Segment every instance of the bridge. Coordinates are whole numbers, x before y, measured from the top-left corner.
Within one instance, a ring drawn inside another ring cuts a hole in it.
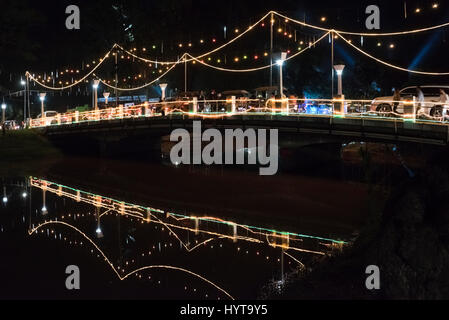
[[[77,113],[59,114],[53,117],[33,119],[30,126],[42,133],[63,150],[82,152],[91,149],[103,154],[109,154],[112,149],[119,150],[124,153],[131,153],[133,148],[139,153],[144,150],[160,151],[161,137],[168,135],[175,129],[180,128],[191,130],[194,120],[201,120],[203,129],[214,127],[219,130],[240,128],[269,129],[278,129],[282,145],[294,148],[312,144],[335,143],[343,143],[353,141],[367,141],[391,143],[413,143],[446,146],[449,141],[449,124],[441,118],[428,118],[422,114],[408,115],[369,111],[369,101],[353,100],[328,100],[302,101],[298,99],[268,100],[264,101],[260,99],[199,101],[195,100],[154,103],[146,103],[136,106],[101,109]]]

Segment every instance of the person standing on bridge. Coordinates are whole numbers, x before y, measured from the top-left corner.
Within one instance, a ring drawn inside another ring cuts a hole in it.
[[[444,89],[440,89],[440,98],[439,102],[440,102],[444,105],[449,103],[449,96],[445,91]]]
[[[393,112],[396,113],[397,113],[397,108],[400,102],[401,97],[400,94],[399,90],[398,90],[394,88],[393,91],[394,91],[393,98]]]
[[[443,110],[444,110],[448,107],[449,101],[449,96],[445,91],[444,89],[440,89],[440,97],[439,101],[442,105]],[[444,115],[443,113],[443,121],[445,121],[449,120],[449,111],[448,109]]]
[[[418,86],[417,89],[417,93],[418,107],[417,111],[422,107],[424,107],[424,103],[425,97],[424,99],[424,94],[420,86]]]

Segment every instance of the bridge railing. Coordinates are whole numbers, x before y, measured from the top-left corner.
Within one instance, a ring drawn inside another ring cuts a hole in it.
[[[88,122],[113,120],[130,118],[151,117],[158,117],[173,114],[184,114],[208,117],[215,116],[230,116],[238,114],[260,114],[286,116],[298,116],[345,117],[352,118],[356,117],[369,118],[374,120],[415,121],[420,121],[440,124],[449,119],[449,104],[433,102],[399,101],[383,101],[379,103],[374,103],[370,100],[320,99],[303,99],[297,98],[269,99],[230,98],[217,100],[195,99],[187,100],[166,101],[157,103],[147,102],[138,105],[113,107],[79,112],[60,113],[55,116],[30,119],[30,127],[40,127]]]

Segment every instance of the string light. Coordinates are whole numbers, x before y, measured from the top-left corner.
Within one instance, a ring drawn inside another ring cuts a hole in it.
[[[217,70],[229,72],[252,72],[261,70],[269,68],[277,65],[276,62],[263,66],[254,68],[246,69],[236,69],[224,68],[215,66],[208,64],[203,61],[199,60],[195,57],[194,57],[189,54],[186,54],[196,61],[206,66]],[[311,42],[309,46],[285,59],[285,61],[287,61],[294,58],[299,55],[311,48],[316,44],[323,40],[324,38],[328,36],[329,33],[326,33],[314,42]],[[238,62],[239,61],[239,57],[235,57],[233,61]],[[264,56],[268,56],[268,53],[265,53]]]
[[[333,29],[329,29],[309,24],[295,19],[289,18],[293,22],[300,25],[314,29],[329,32],[335,32],[341,34],[347,35],[364,36],[391,36],[404,35],[423,32],[441,28],[449,26],[449,22],[447,22],[442,24],[429,27],[405,31],[398,32],[380,33],[372,33],[350,32]],[[288,17],[279,13],[275,11],[270,11],[270,15],[272,13],[282,18],[288,18]]]
[[[339,34],[369,36],[384,36],[403,35],[427,31],[448,26],[449,22],[431,27],[412,30],[399,32],[383,33],[360,33],[341,31],[332,29],[328,29],[308,24],[285,16],[275,11],[270,11],[254,24],[231,40],[216,48],[195,58],[201,58],[218,51],[235,41],[252,29],[252,27],[263,21],[268,15],[275,14],[281,18],[285,18],[285,21],[292,21],[295,23],[312,28],[333,33],[337,36]],[[26,74],[31,79],[43,87],[53,90],[62,90],[70,88],[81,83],[88,77],[108,58],[111,51],[117,47],[131,56],[147,62],[165,64],[172,64],[181,63],[178,61],[164,62],[159,62],[139,57],[116,44],[113,47],[97,65],[95,59],[92,64],[96,65],[92,70],[79,80],[75,81],[72,80],[72,84],[66,81],[66,86],[56,87],[45,85],[45,83],[36,79],[41,79],[41,76],[36,77],[28,72]],[[418,73],[432,75],[444,75],[447,73],[415,72]],[[434,3],[432,7],[438,7],[438,3]],[[137,48],[133,48],[131,51],[137,51]],[[282,32],[282,27],[277,30]],[[216,42],[215,37],[211,41]],[[90,68],[89,63],[85,67]],[[189,61],[193,60],[193,57],[189,59]],[[69,69],[66,69],[66,73],[68,73]],[[182,43],[178,44],[182,47]],[[400,66],[398,70],[401,70]],[[408,71],[412,72],[414,71],[410,70]],[[57,82],[60,84],[63,82]],[[72,69],[71,73],[73,73]],[[407,69],[401,68],[407,70]]]
[[[106,81],[100,78],[96,75],[94,74],[103,84],[112,89],[120,91],[132,91],[139,90],[143,88],[147,87],[158,81],[167,74],[175,67],[178,65],[174,64],[161,75],[155,79],[143,85],[137,87],[131,88],[122,88],[108,84]],[[184,54],[178,61],[180,61],[184,59],[184,57],[188,54]],[[162,70],[159,70],[159,73],[162,73]]]
[[[347,43],[352,47],[361,53],[370,58],[380,63],[395,69],[411,73],[436,76],[449,75],[449,72],[440,72],[442,73],[436,72],[432,72],[418,71],[400,67],[384,61],[380,59],[373,56],[359,48],[350,42],[340,34],[338,35]],[[390,45],[390,49],[392,45],[394,49],[394,44],[391,44]]]
[[[111,50],[108,51],[103,58],[100,63],[99,63],[88,73],[80,79],[72,83],[72,84],[60,87],[47,86],[47,85],[41,82],[34,77],[33,76],[30,72],[26,71],[26,77],[27,77],[37,83],[41,86],[48,89],[53,90],[64,90],[72,87],[77,85],[82,82],[95,72],[96,69],[100,67],[103,63],[109,56],[111,52],[115,47],[117,45],[114,45]],[[65,71],[68,72],[68,70]],[[68,82],[65,83],[68,84]]]

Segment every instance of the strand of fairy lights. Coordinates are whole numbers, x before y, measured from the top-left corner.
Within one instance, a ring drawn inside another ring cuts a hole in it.
[[[275,11],[270,11],[270,13],[276,14],[276,15],[285,19],[301,25],[307,27],[312,28],[318,30],[332,32],[349,35],[362,36],[375,36],[379,37],[388,36],[392,36],[405,35],[419,33],[433,30],[443,28],[449,26],[449,22],[429,27],[411,30],[405,31],[394,32],[382,33],[371,33],[355,32],[351,32],[334,29],[329,29],[306,23],[289,17],[281,14]]]
[[[43,87],[50,90],[64,90],[75,86],[82,82],[86,79],[92,74],[105,62],[107,58],[109,58],[111,52],[115,46],[115,44],[112,49],[108,51],[105,55],[95,67],[88,73],[80,79],[69,85],[60,87],[47,86],[46,84],[39,81],[39,80],[32,76],[30,72],[26,71],[26,76],[31,80],[37,83]]]
[[[200,59],[207,56],[219,51],[224,48],[228,46],[239,39],[251,30],[270,15],[272,12],[270,11],[257,21],[241,33],[222,45],[212,50],[195,57],[196,59]],[[136,55],[130,52],[119,45],[116,46],[134,58],[139,59],[145,62],[150,63],[156,63],[164,65],[165,64],[175,64],[187,62],[194,60],[192,57],[181,62],[177,61],[159,61],[147,59]]]
[[[243,32],[224,44],[210,51],[196,57],[190,57],[190,59],[184,59],[185,62],[202,58],[220,50],[237,40],[251,30],[258,24],[271,14],[275,14],[280,17],[298,24],[318,30],[339,34],[343,38],[341,34],[363,36],[391,36],[413,34],[437,29],[445,27],[449,25],[449,22],[447,23],[429,27],[406,31],[385,33],[365,33],[349,32],[340,30],[324,28],[306,23],[286,16],[274,11],[270,11],[255,23],[248,28]],[[177,61],[159,61],[144,58],[136,55],[117,44],[114,44],[112,48],[105,56],[95,68],[81,79],[73,83],[73,84],[61,87],[54,87],[46,85],[34,77],[27,71],[26,74],[29,78],[45,88],[53,90],[63,90],[74,86],[83,81],[99,67],[109,55],[112,50],[117,47],[131,56],[146,62],[163,64],[177,64],[183,62]],[[435,75],[443,75],[438,73],[422,73],[420,74]],[[408,70],[396,66],[396,69],[405,71]],[[385,63],[379,59],[378,62]],[[449,73],[442,73],[445,74],[449,74]],[[352,44],[348,41],[349,44]]]
[[[100,78],[96,75],[94,74],[100,81],[102,83],[108,87],[115,90],[122,91],[133,91],[137,90],[142,89],[149,86],[158,81],[171,71],[177,64],[175,64],[171,66],[171,67],[158,77],[150,82],[140,86],[132,88],[122,88],[110,85],[104,80]],[[187,55],[185,54],[177,61],[179,61],[182,59]]]
[[[397,66],[387,62],[375,57],[361,49],[353,44],[339,33],[335,33],[340,37],[349,45],[355,49],[359,52],[372,59],[379,63],[398,70],[416,74],[429,75],[436,76],[449,75],[449,72],[445,72],[441,73],[433,72],[418,71],[405,68]]]
[[[166,111],[166,115],[173,115],[182,114],[190,117],[194,117],[218,119],[240,115],[273,115],[273,112],[277,112],[281,111],[280,115],[292,117],[342,117],[337,113],[322,114],[292,113],[282,113],[282,108],[268,107],[268,103],[279,102],[285,103],[289,101],[297,102],[304,101],[306,106],[318,106],[314,103],[321,103],[330,107],[335,103],[360,104],[370,104],[371,100],[357,100],[313,99],[296,99],[270,99],[265,102],[265,107],[251,107],[243,111],[214,113],[196,113],[182,110],[176,107]],[[83,119],[75,122],[80,123],[92,121],[101,121],[134,117],[155,117],[162,116],[162,114],[139,115],[131,114],[141,112],[140,108],[145,106],[150,107],[158,105],[168,107],[172,105],[182,104],[185,105],[193,102],[181,100],[172,102],[146,103],[131,107],[126,107],[121,113],[119,108],[111,108],[99,110],[99,114],[95,111],[88,111],[79,113],[79,117]],[[345,117],[357,119],[367,119],[387,121],[406,121],[413,117],[413,115],[405,115],[391,111],[363,111],[344,114]],[[428,119],[414,119],[418,123],[424,123],[442,126],[448,126],[448,123],[442,122],[442,117],[426,115],[421,112],[418,116],[424,116]],[[47,126],[47,124],[43,124],[41,118],[31,120],[31,127],[35,128]],[[417,104],[417,102],[410,101],[410,102],[386,100],[385,103]],[[76,113],[61,114],[61,118],[73,118]],[[101,115],[109,112],[109,118],[101,118]],[[230,103],[228,100],[212,100],[221,102]],[[59,124],[49,124],[51,126],[68,124],[62,122]],[[422,102],[423,105],[432,104],[432,102]],[[58,117],[47,117],[52,119],[56,121]],[[249,99],[252,101],[260,101],[257,99]],[[387,115],[398,117],[393,119]],[[244,100],[245,103],[250,100]],[[112,116],[115,111],[116,115]]]
[[[238,115],[273,115],[274,112],[278,112],[278,115],[292,117],[319,117],[330,118],[341,117],[341,114],[317,114],[313,113],[309,114],[305,113],[279,113],[283,108],[267,107],[259,108],[252,107],[244,111],[220,113],[212,114],[206,113],[195,113],[176,108],[172,109],[165,114],[170,115],[182,114],[191,117],[195,117],[215,119],[221,119]],[[345,117],[356,119],[367,119],[379,121],[390,121],[394,122],[410,120],[414,115],[405,115],[391,111],[368,111],[366,112],[356,112],[345,114]],[[448,124],[441,121],[441,117],[425,115],[426,119],[415,119],[416,123],[423,123],[441,126],[448,126]],[[86,117],[86,120],[80,120],[75,123],[80,123],[100,120],[95,118],[95,114],[93,111],[89,111],[82,117]],[[36,128],[47,126],[42,124],[41,118],[31,120],[31,127]],[[113,117],[105,120],[121,119],[135,116],[127,116],[123,115],[122,117]],[[315,104],[307,103],[308,106],[316,106]],[[387,115],[398,117],[396,118],[387,117]],[[181,102],[170,102],[173,104],[177,104]],[[149,117],[148,115],[143,115],[139,117]],[[159,115],[151,115],[150,117],[156,117]],[[56,124],[51,124],[51,126],[58,125]],[[423,115],[421,112],[417,115]],[[70,113],[69,116],[74,115]],[[101,119],[103,122],[105,119]],[[346,100],[341,102],[346,102]],[[167,102],[166,104],[171,104]]]
[[[189,56],[195,61],[203,65],[217,70],[229,72],[241,72],[239,73],[248,72],[252,72],[261,70],[269,68],[277,65],[277,63],[273,63],[263,66],[254,68],[246,69],[233,69],[218,67],[207,63],[189,54],[186,54]],[[312,43],[308,46],[287,58],[283,61],[287,61],[294,58],[299,55],[303,53],[321,41],[327,36],[329,35],[329,32],[320,37],[319,39]]]

